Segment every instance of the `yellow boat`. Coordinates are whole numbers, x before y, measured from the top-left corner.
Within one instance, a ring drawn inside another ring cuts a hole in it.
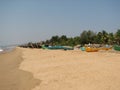
[[[105,51],[110,50],[112,49],[112,47],[106,48],[108,47],[101,47],[103,48],[99,48],[99,50],[107,50]]]
[[[100,49],[91,47],[86,47],[86,52],[96,52]]]

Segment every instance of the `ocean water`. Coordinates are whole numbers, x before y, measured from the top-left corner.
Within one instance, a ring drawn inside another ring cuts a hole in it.
[[[11,51],[12,50],[17,46],[15,45],[8,45],[4,46],[0,46],[0,53],[7,52]]]
[[[4,50],[0,48],[0,52],[2,52]]]

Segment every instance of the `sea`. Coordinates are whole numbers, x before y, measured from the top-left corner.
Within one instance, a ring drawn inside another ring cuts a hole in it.
[[[0,46],[0,53],[4,53],[12,51],[17,45],[6,45],[4,46]]]

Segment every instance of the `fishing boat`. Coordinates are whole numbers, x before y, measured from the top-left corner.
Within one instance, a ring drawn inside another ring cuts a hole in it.
[[[86,47],[85,51],[86,49],[86,52],[96,52],[100,49],[91,47]]]
[[[73,50],[73,48],[68,46],[49,46],[43,45],[42,48],[44,49],[57,50],[61,49],[64,50]]]
[[[84,47],[79,48],[83,51],[85,51],[87,49]]]
[[[105,51],[110,50],[113,48],[111,47],[102,47],[97,49],[102,50],[107,50]]]
[[[120,46],[116,45],[114,45],[114,50],[120,51]]]

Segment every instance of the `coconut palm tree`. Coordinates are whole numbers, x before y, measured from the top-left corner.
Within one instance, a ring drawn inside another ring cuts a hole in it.
[[[115,34],[115,40],[118,45],[120,45],[120,30],[119,28]]]

